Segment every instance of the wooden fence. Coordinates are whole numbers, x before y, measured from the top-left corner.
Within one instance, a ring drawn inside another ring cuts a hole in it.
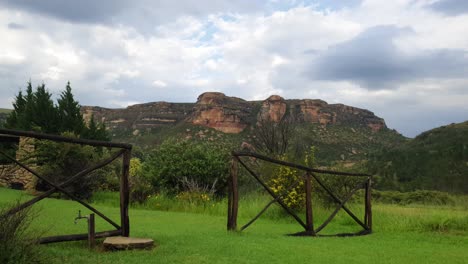
[[[12,130],[8,129],[0,129],[0,137],[7,138],[13,136],[28,137],[40,140],[49,140],[57,142],[69,143],[99,147],[105,147],[118,150],[111,154],[109,158],[101,161],[91,167],[83,169],[83,170],[61,183],[55,183],[44,177],[23,163],[1,151],[0,154],[4,156],[9,160],[26,170],[52,187],[51,189],[28,201],[23,203],[7,212],[5,215],[13,214],[36,203],[58,191],[64,194],[73,200],[79,203],[102,218],[107,222],[113,226],[115,230],[104,231],[95,233],[95,238],[100,238],[119,235],[128,237],[130,232],[130,227],[128,211],[129,201],[129,184],[128,179],[132,145],[128,144],[103,141],[80,139],[33,132]],[[122,174],[120,178],[120,225],[115,222],[92,206],[69,192],[64,187],[76,181],[90,173],[107,165],[121,156],[123,161]],[[40,239],[40,243],[48,243],[89,239],[87,234],[72,234],[66,235],[44,237]]]
[[[230,174],[228,201],[228,212],[227,229],[232,231],[237,230],[237,223],[239,204],[239,190],[238,181],[239,163],[273,198],[256,216],[240,228],[240,231],[244,230],[257,220],[272,204],[277,203],[303,227],[304,231],[292,235],[307,236],[318,236],[321,231],[329,224],[341,209],[342,209],[359,225],[364,229],[355,233],[342,233],[334,234],[334,236],[349,236],[370,234],[372,230],[371,191],[372,176],[367,174],[359,173],[351,173],[316,169],[292,163],[274,159],[260,154],[249,152],[233,152]],[[290,186],[281,194],[276,194],[260,177],[253,169],[248,166],[246,161],[241,158],[246,157],[296,169],[305,173],[297,181]],[[328,218],[318,227],[314,229],[314,221],[312,205],[312,187],[313,181],[326,192],[337,205]],[[318,174],[331,175],[336,175],[342,177],[355,177],[364,178],[364,180],[359,182],[342,200],[317,176]],[[305,191],[305,223],[282,199],[290,191],[298,185],[301,180],[304,181]],[[364,204],[365,210],[363,222],[345,205],[359,189],[364,189]]]

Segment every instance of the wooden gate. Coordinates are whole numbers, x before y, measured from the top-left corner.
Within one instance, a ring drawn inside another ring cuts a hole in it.
[[[132,145],[130,144],[117,143],[102,141],[81,139],[31,132],[21,131],[6,129],[0,129],[0,135],[27,137],[42,140],[49,140],[57,142],[71,143],[96,147],[104,147],[117,149],[117,151],[113,152],[109,158],[101,161],[91,167],[83,169],[83,170],[61,183],[55,183],[44,177],[23,163],[1,151],[0,154],[4,156],[9,160],[32,174],[52,187],[51,189],[32,199],[23,203],[7,212],[6,215],[13,214],[36,203],[58,191],[64,194],[73,200],[79,203],[116,228],[113,230],[99,232],[95,234],[95,238],[100,238],[112,236],[129,236],[130,228],[128,211],[129,199],[129,186],[128,179]],[[120,225],[115,222],[92,206],[64,189],[64,187],[76,181],[90,173],[107,165],[121,156],[123,160],[122,174],[120,178]],[[40,239],[40,243],[48,243],[79,240],[86,240],[89,234],[73,234],[71,235],[65,235],[45,237]]]
[[[259,218],[272,204],[277,203],[303,227],[304,231],[292,235],[309,236],[318,236],[320,232],[328,225],[341,209],[342,209],[358,224],[364,229],[356,233],[344,233],[334,234],[334,236],[349,236],[370,234],[372,231],[371,189],[372,176],[367,174],[359,173],[351,173],[316,169],[292,163],[274,159],[256,153],[248,152],[233,152],[229,184],[228,211],[227,230],[237,230],[237,220],[239,204],[238,169],[239,163],[273,198],[256,216],[240,228],[240,231],[244,230]],[[249,167],[242,157],[248,157],[279,165],[296,169],[305,173],[284,192],[278,195],[263,181],[256,172]],[[312,182],[314,181],[325,191],[337,205],[328,218],[318,227],[314,229],[314,222],[312,206]],[[317,176],[318,174],[331,175],[336,175],[342,177],[360,177],[365,179],[359,182],[342,200],[338,198],[326,184]],[[305,222],[281,199],[298,184],[300,180],[304,180],[305,192],[305,207],[306,211]],[[364,204],[365,210],[363,222],[345,205],[359,189],[364,189]]]

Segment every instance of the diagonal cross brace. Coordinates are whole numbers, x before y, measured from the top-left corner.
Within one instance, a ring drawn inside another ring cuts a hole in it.
[[[42,176],[19,161],[11,157],[4,152],[0,151],[0,153],[8,159],[14,162],[23,168],[53,187],[53,188],[39,196],[29,201],[22,204],[16,208],[15,208],[6,213],[11,214],[23,209],[49,196],[57,190],[63,193],[73,200],[74,200],[81,204],[101,217],[116,228],[120,229],[121,227],[109,218],[90,205],[73,195],[64,189],[62,187],[67,185],[79,178],[95,170],[105,166],[123,154],[126,151],[123,149],[111,156],[111,157],[92,167],[84,170],[76,174],[66,181],[57,185],[53,183],[49,180]]]
[[[317,233],[319,232],[329,224],[333,218],[334,218],[341,208],[343,208],[345,203],[355,194],[357,190],[361,189],[366,182],[362,182],[364,183],[360,183],[351,190],[343,200],[335,209],[329,217],[324,221],[322,225],[318,227],[315,231]]]
[[[324,185],[322,181],[313,173],[310,173],[317,182],[333,199],[337,204],[341,204],[342,202],[328,187]],[[344,210],[360,225],[366,230],[369,230],[369,227],[366,225],[354,215],[351,210],[346,207],[343,202],[343,204],[344,205],[340,206]]]
[[[268,203],[257,215],[241,228],[241,232],[242,231],[244,230],[259,218],[272,204],[280,200],[281,198],[289,193],[289,191],[296,187],[304,177],[301,177],[296,181],[289,187],[284,192],[284,193],[279,195]]]
[[[246,170],[255,178],[270,195],[277,200],[280,205],[302,226],[306,229],[307,229],[307,227],[305,223],[280,199],[278,197],[261,179],[257,176],[255,172],[253,172],[238,156],[234,156]]]

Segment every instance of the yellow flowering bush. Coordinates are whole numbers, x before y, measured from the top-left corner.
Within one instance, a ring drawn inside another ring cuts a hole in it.
[[[300,209],[303,207],[305,199],[304,184],[303,180],[299,180],[299,182],[294,188],[290,189],[288,193],[284,193],[302,176],[298,170],[288,167],[282,166],[279,167],[275,176],[270,182],[269,186],[273,192],[277,195],[282,195],[281,200],[283,200],[288,207],[295,209]]]
[[[281,195],[281,198],[285,203],[288,207],[299,210],[305,206],[305,192],[303,176],[305,172],[300,170],[285,166],[279,166],[276,170],[274,174],[275,176],[270,180],[268,185],[273,192],[277,195]],[[302,160],[301,164],[312,168],[315,164],[315,147],[312,146],[309,150],[305,152]],[[290,161],[285,155],[279,158],[284,161]],[[297,185],[291,188],[297,181],[299,181]],[[286,192],[290,187],[291,189],[286,193]],[[290,162],[298,162],[294,160]]]

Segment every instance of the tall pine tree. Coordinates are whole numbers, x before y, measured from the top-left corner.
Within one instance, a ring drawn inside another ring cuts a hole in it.
[[[72,132],[76,135],[80,135],[83,131],[85,127],[82,114],[80,112],[80,106],[78,102],[74,98],[70,84],[70,82],[68,82],[65,90],[61,93],[60,97],[57,101],[58,105],[58,112],[60,120],[60,130],[63,132],[67,131]]]
[[[74,98],[71,87],[69,82],[57,101],[57,107],[51,98],[52,94],[45,88],[45,84],[39,85],[34,92],[30,81],[28,84],[25,96],[21,90],[16,97],[13,105],[14,109],[10,114],[4,127],[14,129],[25,130],[29,131],[34,130],[46,133],[59,134],[66,132],[71,132],[83,138],[109,141],[110,137],[106,130],[104,123],[96,123],[93,115],[87,127],[80,112],[80,105]]]
[[[33,105],[33,129],[38,130],[45,133],[51,133],[56,134],[60,132],[60,128],[58,111],[54,104],[53,100],[51,98],[52,94],[45,88],[45,84],[41,84],[43,85],[38,86],[34,96],[35,103]]]

